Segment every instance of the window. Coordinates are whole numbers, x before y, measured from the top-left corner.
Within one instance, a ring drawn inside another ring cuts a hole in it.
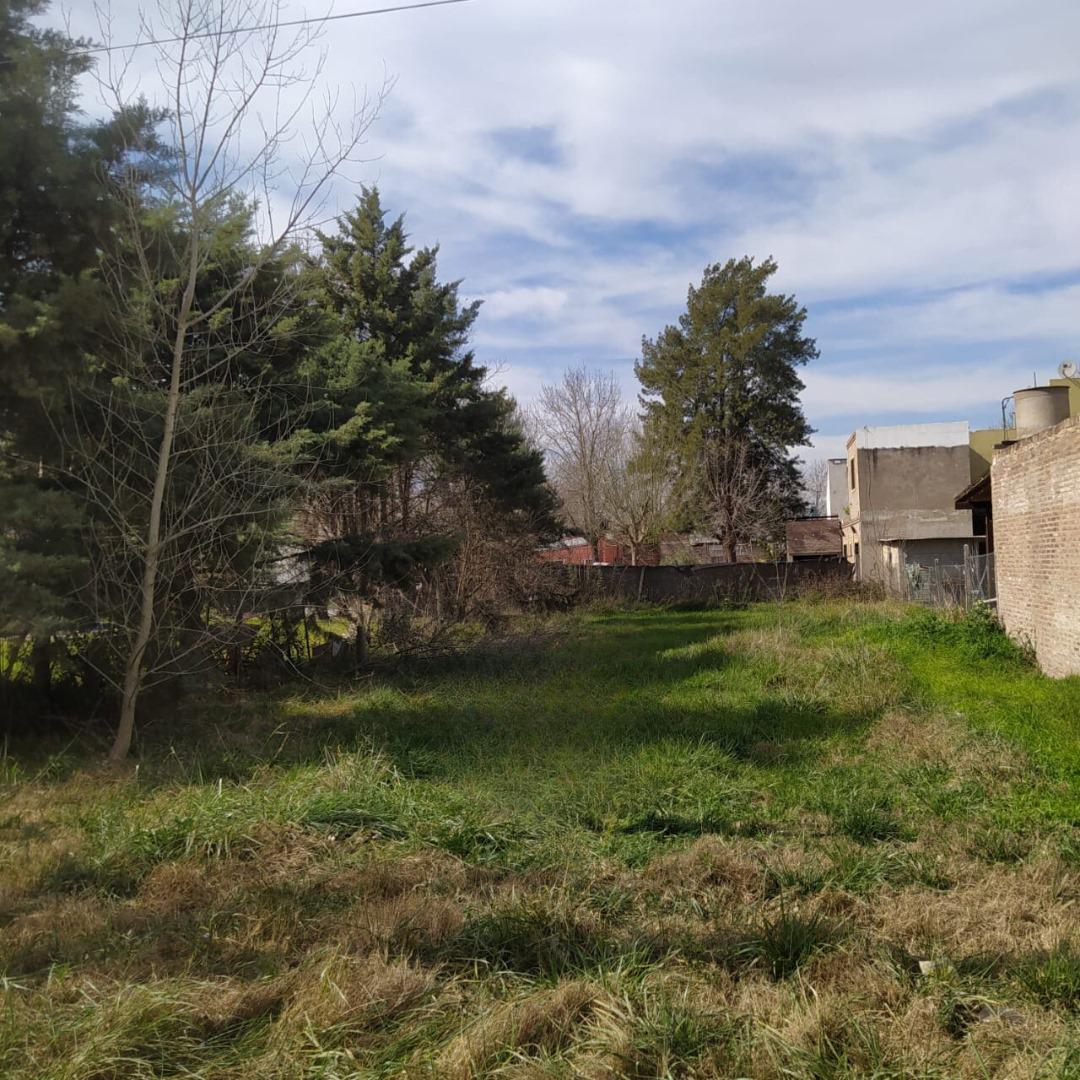
[[[849,486],[850,490],[854,490],[856,485],[855,478],[855,458],[853,457],[849,459]]]

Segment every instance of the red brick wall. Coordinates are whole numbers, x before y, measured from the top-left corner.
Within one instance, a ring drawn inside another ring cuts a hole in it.
[[[1080,417],[1074,417],[1049,430],[994,452],[992,468],[992,489],[996,576],[999,616],[1010,635],[1033,646],[1042,669],[1054,677],[1080,673]]]

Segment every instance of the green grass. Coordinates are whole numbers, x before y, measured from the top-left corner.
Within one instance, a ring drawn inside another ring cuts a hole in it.
[[[0,764],[0,1074],[13,1077],[140,1076],[751,1076],[1066,1075],[1076,1046],[1080,680],[1048,681],[980,615],[958,622],[889,605],[843,600],[708,611],[626,610],[569,615],[441,661],[358,682],[187,702],[145,721],[131,770],[103,770],[93,741],[9,745]],[[1023,1033],[953,1022],[987,1000],[1025,1012]],[[949,959],[950,978],[913,975],[925,958]]]

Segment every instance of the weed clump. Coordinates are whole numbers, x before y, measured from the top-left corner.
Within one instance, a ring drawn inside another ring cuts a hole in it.
[[[1058,1008],[1074,1013],[1080,1012],[1080,951],[1064,940],[1047,953],[1033,955],[1025,958],[1017,965],[1014,974],[1016,981],[1036,1000],[1045,1007],[1053,1009]]]
[[[935,643],[945,643],[959,647],[970,659],[1031,666],[1033,660],[1030,652],[1007,635],[992,609],[981,602],[959,616],[928,609],[911,616],[902,626],[909,635],[918,640]]]
[[[780,980],[788,977],[815,954],[834,945],[840,937],[839,927],[821,913],[816,911],[805,913],[789,909],[782,903],[776,915],[764,914],[750,931],[735,947],[733,955],[737,960],[750,965],[763,967],[772,979]]]

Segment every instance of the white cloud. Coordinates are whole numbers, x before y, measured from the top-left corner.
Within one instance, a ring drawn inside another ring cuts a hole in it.
[[[634,356],[641,340],[675,318],[704,263],[747,253],[779,259],[778,283],[809,305],[824,356],[806,371],[806,412],[817,427],[846,414],[987,411],[1039,357],[1050,366],[1080,333],[1080,204],[1075,191],[1080,169],[1080,5],[1073,0],[917,0],[887,7],[851,0],[820,6],[794,0],[752,5],[728,0],[681,0],[676,4],[627,4],[621,0],[480,0],[452,7],[334,22],[325,40],[329,83],[380,82],[385,65],[398,83],[367,148],[379,159],[357,170],[353,179],[379,182],[389,207],[406,210],[417,243],[441,242],[444,274],[464,278],[468,295],[487,298],[474,335],[481,359],[507,363],[507,378],[524,398],[569,362]],[[514,156],[494,135],[506,129],[545,132],[542,153]],[[120,37],[133,26],[134,0],[114,0]],[[91,13],[80,4],[71,14],[75,32],[94,32]],[[858,364],[839,366],[832,352],[858,349]],[[1049,277],[1065,283],[1034,291],[1016,288]],[[354,189],[341,184],[335,195],[346,206]],[[861,304],[817,310],[824,299]],[[898,370],[899,346],[910,356]]]
[[[885,303],[827,314],[819,319],[819,325],[828,336],[847,345],[871,348],[884,340],[893,343],[952,343],[1077,340],[1080,329],[1080,284],[1020,292],[995,285],[958,290],[908,303]]]
[[[997,402],[1026,382],[1019,363],[1015,359],[1006,358],[982,362],[969,362],[931,369],[897,362],[890,370],[868,370],[865,365],[851,364],[841,367],[810,368],[805,372],[803,402],[809,417],[823,421],[836,417],[864,414],[870,416],[899,412],[914,416],[946,413],[958,419],[965,419],[980,412],[988,402]]]
[[[567,295],[564,290],[541,286],[497,290],[488,294],[484,301],[484,312],[490,318],[498,320],[520,318],[552,318],[562,311],[567,301]]]

